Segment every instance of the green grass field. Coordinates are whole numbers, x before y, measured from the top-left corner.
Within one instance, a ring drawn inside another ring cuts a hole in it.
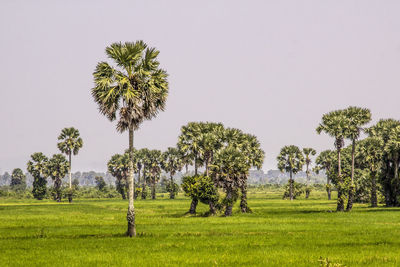
[[[200,204],[198,208],[199,216],[186,216],[190,200],[182,196],[175,200],[164,199],[139,201],[135,201],[137,220],[138,238],[128,238],[123,235],[126,227],[125,216],[128,202],[120,200],[77,200],[72,204],[49,201],[19,200],[0,200],[0,266],[79,266],[117,265],[146,266],[196,265],[203,266],[267,265],[286,266],[320,266],[321,258],[333,265],[338,264],[349,266],[400,266],[400,208],[370,208],[366,205],[356,205],[352,213],[342,213],[330,212],[335,210],[335,200],[327,201],[323,193],[315,193],[310,200],[299,199],[292,202],[280,199],[280,193],[250,193],[249,204],[253,210],[253,214],[239,214],[237,204],[232,217],[202,217],[201,214],[207,210],[207,206]]]

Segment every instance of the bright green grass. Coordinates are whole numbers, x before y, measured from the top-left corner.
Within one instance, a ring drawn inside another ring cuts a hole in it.
[[[167,199],[136,201],[137,228],[138,238],[128,238],[123,235],[126,227],[125,216],[128,202],[120,200],[77,200],[72,204],[47,201],[21,200],[8,200],[0,199],[0,266],[16,265],[55,266],[92,266],[105,265],[130,266],[212,265],[235,266],[239,265],[284,266],[320,266],[319,258],[328,259],[332,263],[338,263],[349,266],[400,266],[400,208],[370,208],[366,205],[356,205],[351,213],[329,212],[335,210],[335,201],[326,201],[324,193],[312,192],[317,196],[309,200],[300,199],[292,202],[280,199],[280,193],[271,193],[250,193],[249,204],[253,210],[253,214],[239,214],[237,205],[233,217],[196,217],[184,215],[189,208],[190,200],[183,197],[173,200]],[[207,206],[200,204],[197,211],[201,213],[207,211]]]

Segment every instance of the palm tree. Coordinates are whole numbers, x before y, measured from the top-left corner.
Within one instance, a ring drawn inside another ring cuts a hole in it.
[[[368,167],[370,176],[371,186],[371,207],[377,207],[377,184],[376,186],[377,179],[377,175],[382,165],[383,149],[382,151],[383,143],[383,139],[376,137],[369,137],[359,142],[359,144],[357,148],[358,152],[357,154]]]
[[[336,110],[323,115],[322,121],[316,130],[318,134],[324,132],[331,136],[335,138],[334,144],[337,152],[338,170],[338,184],[337,182],[338,192],[337,211],[344,211],[344,202],[345,198],[344,191],[343,179],[341,171],[341,151],[344,146],[344,139],[348,134],[349,121],[347,117],[342,110]]]
[[[153,48],[148,48],[146,44],[142,41],[138,41],[133,43],[128,42],[124,43],[114,43],[105,49],[107,56],[114,61],[115,67],[106,62],[101,62],[97,64],[94,74],[95,87],[92,90],[92,95],[96,103],[98,103],[100,112],[113,122],[116,118],[119,110],[119,119],[117,125],[117,130],[121,133],[128,130],[129,150],[130,161],[129,168],[129,203],[127,215],[128,227],[127,235],[131,237],[136,235],[134,203],[134,181],[133,140],[134,130],[137,130],[142,122],[154,118],[159,112],[164,110],[168,91],[168,84],[166,71],[160,68],[157,58],[160,52]]]
[[[174,199],[175,197],[175,183],[173,179],[173,177],[176,173],[176,172],[181,170],[183,165],[182,160],[180,156],[181,156],[178,149],[177,148],[169,147],[162,155],[162,167],[164,171],[170,174],[170,199]]]
[[[195,175],[199,174],[198,173],[198,167],[202,165],[200,141],[202,128],[201,123],[195,122],[190,122],[186,125],[181,127],[181,133],[178,138],[178,142],[177,146],[182,155],[186,155],[187,158],[193,159],[194,163],[194,167]]]
[[[62,183],[61,179],[67,174],[69,170],[69,166],[70,166],[66,158],[61,154],[54,154],[53,157],[48,160],[46,167],[46,172],[47,176],[51,178],[54,182],[54,191],[55,195],[54,198],[57,202],[61,202],[61,187]]]
[[[318,174],[320,170],[325,170],[325,172],[327,179],[326,189],[328,196],[328,200],[331,200],[331,188],[329,175],[331,168],[335,161],[333,151],[329,150],[325,150],[320,153],[317,157],[315,162],[316,164],[314,171]]]
[[[11,190],[20,191],[24,191],[26,188],[26,177],[22,170],[19,168],[17,168],[12,171],[10,186],[13,189]]]
[[[289,191],[290,199],[292,202],[293,198],[293,185],[294,181],[293,178],[293,174],[295,174],[300,171],[301,171],[304,164],[304,157],[301,151],[297,146],[291,145],[289,146],[285,146],[281,149],[280,153],[277,158],[278,164],[278,169],[282,172],[287,171],[285,172],[289,172],[290,176],[289,183]]]
[[[108,161],[107,165],[109,173],[116,178],[116,188],[117,190],[121,195],[123,199],[126,199],[127,184],[127,180],[129,175],[129,153],[127,152],[122,155],[118,154],[113,155],[109,161]]]
[[[306,170],[307,182],[306,195],[306,199],[308,199],[310,192],[310,172],[309,167],[312,161],[310,156],[312,156],[316,155],[316,150],[312,148],[303,148],[303,152],[305,157]]]
[[[385,150],[393,162],[394,174],[394,181],[398,182],[399,178],[399,170],[400,150],[400,126],[396,126],[398,127],[392,129],[390,133],[390,138],[386,145]]]
[[[34,177],[32,194],[36,199],[41,200],[43,199],[46,193],[46,183],[47,185],[46,176],[46,167],[48,159],[44,154],[40,152],[37,152],[31,155],[31,159],[27,164],[27,171]]]
[[[356,142],[360,136],[361,131],[364,125],[371,121],[371,113],[369,109],[351,106],[344,110],[345,115],[348,119],[349,122],[347,134],[346,138],[350,139],[352,142],[352,154],[351,177],[351,182],[349,190],[348,201],[346,211],[351,211],[353,203],[354,191],[354,172],[355,156]]]
[[[150,150],[149,159],[147,167],[149,168],[149,172],[151,180],[150,179],[151,185],[151,195],[153,200],[156,199],[156,182],[159,180],[161,172],[162,158],[162,154],[160,150]]]
[[[388,149],[384,149],[383,154],[383,160],[384,164],[382,166],[381,182],[383,186],[385,201],[387,207],[399,205],[396,189],[398,187],[399,181],[394,180],[394,168],[393,170],[394,163],[391,156],[388,152]],[[366,130],[370,137],[377,137],[383,140],[383,148],[387,148],[388,143],[391,139],[393,130],[400,125],[400,121],[393,119],[383,119],[379,120],[377,124],[367,129]]]
[[[68,156],[69,160],[69,188],[72,188],[72,183],[71,162],[71,155],[77,155],[79,151],[79,149],[83,147],[83,142],[82,138],[79,138],[80,134],[78,130],[72,127],[68,128],[66,128],[62,129],[61,133],[57,139],[62,141],[57,144],[57,145],[60,151]]]

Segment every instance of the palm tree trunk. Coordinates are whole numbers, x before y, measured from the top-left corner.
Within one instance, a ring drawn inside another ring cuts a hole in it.
[[[376,173],[377,172],[373,171],[371,173],[371,206],[373,207],[377,207],[377,195],[376,178]]]
[[[136,236],[135,218],[134,203],[134,177],[133,158],[134,154],[133,153],[133,128],[134,127],[130,126],[129,131],[129,178],[128,180],[129,190],[128,194],[129,198],[129,203],[127,215],[128,227],[127,234],[129,237]]]
[[[146,199],[147,195],[146,188],[146,178],[145,171],[145,167],[143,167],[143,178],[142,193],[141,198],[144,199]]]
[[[352,156],[351,175],[351,182],[348,194],[348,201],[346,209],[346,211],[350,211],[352,210],[354,194],[354,174],[355,156],[355,147],[356,143],[354,138],[352,141]]]
[[[230,216],[232,215],[233,203],[232,196],[233,198],[232,194],[232,190],[229,186],[227,189],[226,200],[227,198],[227,204],[225,212],[225,216]]]
[[[153,176],[152,181],[152,186],[151,191],[153,201],[154,200],[156,199],[156,196],[155,183],[156,185],[155,180],[155,176]]]
[[[293,183],[292,174],[292,170],[290,170],[290,174],[289,185],[289,192],[290,200],[293,201]]]
[[[344,211],[344,207],[343,190],[343,183],[341,173],[341,149],[339,148],[337,149],[338,161],[338,194],[337,207],[337,211]]]
[[[241,212],[244,213],[250,212],[250,208],[248,207],[247,198],[247,175],[243,178],[245,178],[245,182],[244,180],[241,187],[241,202],[240,204]]]
[[[71,168],[72,170],[71,166],[72,164],[71,157],[71,152],[69,152],[69,187],[71,190],[72,186],[72,177]]]
[[[174,199],[175,197],[175,186],[172,173],[170,173],[170,199]]]
[[[307,183],[306,190],[306,194],[305,198],[308,199],[310,194],[310,190],[309,188],[310,184],[309,169],[309,163],[307,160],[306,167],[306,173]]]
[[[205,168],[206,166],[206,175],[208,178],[209,174],[209,169],[208,168],[209,164],[209,160],[207,157],[206,161],[205,165],[206,164]]]
[[[328,176],[327,179],[327,188],[326,188],[328,196],[328,200],[331,200],[331,195],[330,180]]]

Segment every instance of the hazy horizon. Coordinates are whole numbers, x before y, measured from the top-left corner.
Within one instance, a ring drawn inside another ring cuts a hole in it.
[[[352,105],[370,108],[373,116],[371,125],[381,118],[400,118],[399,100],[400,94],[400,2],[396,1],[316,1],[148,1],[144,2],[134,1],[1,1],[0,7],[1,58],[0,63],[0,126],[0,174],[15,168],[26,170],[26,164],[33,152],[42,152],[49,156],[58,152],[57,138],[63,127],[79,128],[84,144],[78,155],[72,158],[72,171],[106,171],[106,163],[114,153],[122,153],[128,144],[128,133],[119,134],[115,129],[116,123],[112,123],[99,113],[90,93],[93,83],[92,73],[98,61],[107,60],[104,49],[113,42],[143,40],[150,46],[160,50],[160,64],[169,74],[170,92],[167,102],[167,109],[151,121],[146,121],[135,134],[135,147],[165,150],[168,146],[175,146],[181,127],[190,121],[207,121],[222,122],[225,126],[239,128],[258,137],[266,154],[263,170],[276,169],[276,158],[282,146],[292,144],[302,147],[313,147],[319,151],[333,148],[333,139],[324,134],[318,135],[315,130],[324,113]]]

